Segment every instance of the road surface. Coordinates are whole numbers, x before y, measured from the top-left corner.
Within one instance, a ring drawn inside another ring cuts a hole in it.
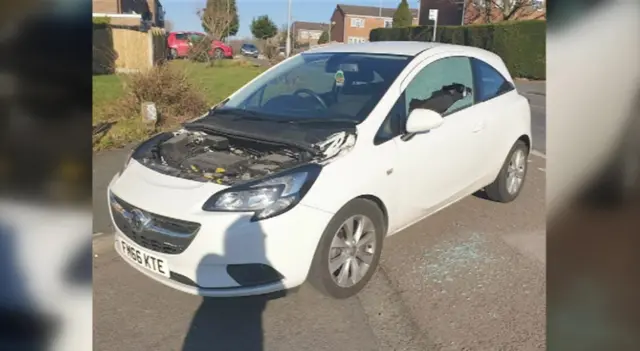
[[[532,155],[526,184],[520,197],[511,204],[494,203],[477,196],[472,196],[386,240],[380,267],[365,290],[355,297],[344,300],[333,300],[323,297],[306,284],[298,291],[276,299],[247,298],[239,299],[204,299],[175,291],[151,280],[127,265],[113,250],[112,235],[104,234],[94,238],[94,350],[152,350],[156,351],[273,350],[281,351],[316,350],[414,350],[418,351],[433,350],[545,350],[545,159]]]

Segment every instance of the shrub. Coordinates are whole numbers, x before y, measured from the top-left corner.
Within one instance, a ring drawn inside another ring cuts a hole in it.
[[[124,95],[102,110],[102,120],[108,123],[114,123],[113,130],[109,132],[108,138],[101,139],[99,148],[117,147],[125,145],[133,140],[140,140],[159,129],[165,129],[172,128],[203,113],[208,108],[205,98],[189,80],[184,72],[169,65],[160,65],[146,72],[133,74],[126,79],[126,84],[124,88]],[[158,113],[158,119],[156,125],[148,125],[143,122],[141,114],[141,106],[143,102],[154,102]]]
[[[103,27],[111,23],[111,19],[112,18],[104,16],[106,17],[92,17],[92,22],[95,28],[96,27]]]
[[[461,26],[438,26],[435,41],[447,43],[479,47],[495,53],[503,59],[512,75],[516,77],[536,79],[546,79],[546,69],[545,53],[546,45],[546,21],[531,20],[529,21],[511,21],[492,24],[488,24]],[[370,31],[370,41],[431,41],[433,32],[433,26],[421,26],[406,28],[380,28]]]
[[[197,62],[209,62],[211,58],[209,53],[211,46],[211,42],[206,37],[194,36],[189,39],[191,45],[188,51],[187,56],[189,60]]]

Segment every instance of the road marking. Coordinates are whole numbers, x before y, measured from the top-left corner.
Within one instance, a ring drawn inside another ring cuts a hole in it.
[[[531,109],[532,108],[545,109],[546,107],[547,106],[538,105],[530,104]]]
[[[539,171],[546,172],[545,168],[542,168],[539,167],[537,168]]]

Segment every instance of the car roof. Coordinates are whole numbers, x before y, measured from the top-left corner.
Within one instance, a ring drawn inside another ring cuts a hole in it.
[[[506,78],[512,82],[513,80],[504,62],[501,57],[494,53],[480,48],[467,46],[441,43],[410,41],[383,41],[379,42],[372,42],[352,44],[346,44],[338,43],[319,46],[307,51],[301,54],[312,53],[347,53],[370,54],[385,54],[402,55],[411,57],[415,57],[426,51],[435,54],[445,54],[450,53],[455,56],[459,55],[479,58],[492,66],[496,69]]]
[[[371,42],[352,44],[330,44],[317,47],[307,51],[307,53],[358,53],[381,54],[390,54],[410,56],[416,56],[426,50],[437,49],[441,52],[452,51],[474,53],[477,55],[494,56],[496,55],[486,50],[474,47],[441,43],[413,41],[382,41],[378,42]]]

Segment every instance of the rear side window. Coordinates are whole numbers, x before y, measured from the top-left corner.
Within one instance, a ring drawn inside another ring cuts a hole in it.
[[[475,58],[471,59],[474,77],[475,93],[475,99],[477,103],[487,101],[515,89],[511,83],[505,79],[503,75],[486,62]]]
[[[186,40],[187,38],[187,34],[181,33],[180,34],[176,34],[175,37],[178,40]]]

